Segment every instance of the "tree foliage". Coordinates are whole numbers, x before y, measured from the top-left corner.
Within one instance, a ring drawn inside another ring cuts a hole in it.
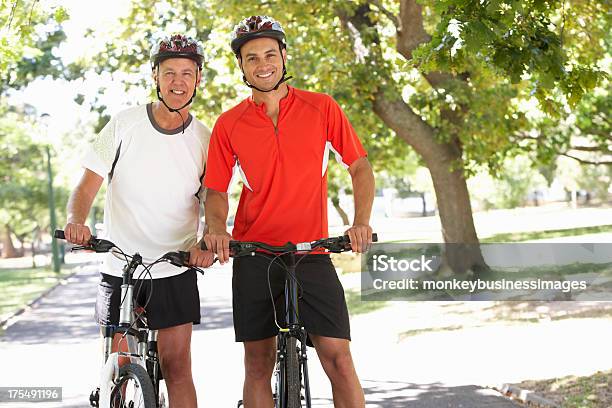
[[[10,91],[21,89],[37,78],[49,76],[55,79],[66,74],[63,65],[55,53],[56,49],[66,37],[60,25],[69,17],[63,7],[47,9],[36,0],[30,2],[1,0],[0,15],[0,176],[0,228],[6,256],[12,247],[11,233],[15,234],[21,242],[27,236],[38,230],[48,228],[49,222],[47,171],[45,167],[46,159],[45,145],[33,141],[32,137],[41,131],[34,125],[35,109],[27,106],[9,106],[4,96]],[[55,191],[56,206],[63,209],[67,196],[66,190],[60,188]]]
[[[69,17],[66,11],[62,6],[49,10],[42,7],[37,0],[32,0],[31,2],[15,0],[1,0],[0,17],[1,34],[0,39],[0,96],[10,89],[17,89],[22,88],[38,77],[50,76],[56,78],[64,75],[64,67],[60,60],[54,53],[54,49],[66,38],[60,24]]]
[[[420,48],[416,56],[416,63],[422,63],[422,69],[461,72],[471,72],[475,66],[493,71],[513,84],[518,84],[525,80],[530,83],[529,92],[535,94],[544,110],[550,114],[555,114],[556,90],[564,94],[571,105],[575,106],[585,93],[592,89],[603,74],[595,64],[605,51],[603,41],[609,34],[605,31],[607,8],[604,2],[543,0],[514,1],[502,0],[475,1],[471,0],[444,0],[431,3],[434,15],[440,16],[431,41]],[[595,37],[591,44],[585,44],[586,35]]]
[[[533,0],[520,2],[508,0],[483,1],[465,0],[422,1],[424,26],[428,33],[429,41],[421,41],[408,58],[398,51],[397,33],[400,29],[400,5],[394,2],[290,1],[254,4],[247,10],[240,1],[170,2],[149,0],[135,3],[129,16],[122,21],[123,28],[95,64],[100,72],[104,70],[138,73],[148,64],[148,50],[156,33],[182,29],[206,42],[207,62],[204,72],[204,90],[194,106],[197,113],[209,122],[249,90],[239,85],[241,76],[228,45],[231,27],[248,14],[271,14],[283,21],[288,37],[290,60],[288,67],[296,86],[328,93],[338,99],[366,141],[374,162],[392,169],[394,158],[406,155],[405,148],[385,123],[372,113],[373,94],[385,84],[392,84],[395,91],[406,97],[411,108],[433,128],[439,141],[448,141],[455,135],[459,136],[467,170],[473,165],[485,165],[495,172],[503,161],[517,146],[517,136],[532,126],[522,101],[537,98],[541,110],[554,120],[564,113],[564,107],[577,108],[583,96],[594,88],[605,76],[597,64],[608,52],[609,18],[604,2]],[[359,33],[343,24],[361,8],[367,8],[368,27]],[[431,73],[451,73],[450,80],[432,85],[425,79]],[[125,86],[151,86],[147,78],[141,77]]]
[[[49,223],[49,202],[46,145],[33,141],[32,136],[40,132],[31,117],[18,112],[4,110],[0,116],[0,226],[7,226],[21,239],[37,229],[48,229]],[[66,189],[56,187],[54,197],[56,206],[63,217],[67,193]]]

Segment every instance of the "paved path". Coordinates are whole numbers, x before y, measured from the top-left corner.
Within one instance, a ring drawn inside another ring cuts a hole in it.
[[[55,289],[34,308],[21,315],[0,337],[0,386],[63,386],[63,407],[88,407],[87,395],[97,382],[101,345],[92,317],[97,280],[95,266],[91,265],[71,278],[68,283]],[[353,319],[354,352],[368,402],[368,408],[431,407],[485,407],[510,408],[518,406],[492,391],[469,383],[437,381],[428,369],[426,381],[422,382],[410,355],[400,349],[393,337],[383,331],[377,334],[372,325],[373,314]],[[228,268],[217,267],[210,270],[204,278],[199,278],[202,305],[203,323],[195,328],[193,339],[193,364],[200,407],[233,407],[241,392],[243,347],[233,341],[231,306],[231,281]],[[315,407],[333,407],[330,388],[314,352],[310,352],[310,362]],[[38,408],[57,407],[57,404],[39,403]],[[443,366],[433,360],[442,379]],[[17,408],[21,405],[12,403],[5,406]],[[415,349],[421,356],[427,351]],[[465,366],[466,374],[471,367]]]

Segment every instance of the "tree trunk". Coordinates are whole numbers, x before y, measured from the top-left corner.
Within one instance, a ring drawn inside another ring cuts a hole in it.
[[[2,253],[2,258],[14,258],[19,256],[18,252],[14,246],[11,235],[12,232],[10,227],[7,223],[1,231]]]
[[[449,171],[453,163],[447,162],[439,162],[428,165],[436,193],[438,206],[442,227],[442,235],[446,244],[445,260],[454,272],[461,275],[470,270],[477,272],[488,269],[486,265],[481,252],[477,235],[474,224],[469,194],[465,178],[462,170]]]
[[[31,248],[32,264],[32,268],[34,268],[34,270],[37,266],[35,261],[36,251],[35,247],[35,243],[34,238],[31,243]]]
[[[435,130],[423,121],[410,107],[397,97],[393,99],[386,95],[393,95],[389,92],[379,91],[374,99],[374,112],[400,137],[410,144],[423,159],[430,172],[436,194],[444,241],[447,245],[445,257],[448,264],[455,273],[462,274],[468,270],[479,270],[486,267],[480,250],[478,238],[474,226],[470,198],[462,168],[462,162],[460,144],[456,141],[441,143],[436,142]]]
[[[343,224],[347,226],[350,225],[350,221],[348,216],[346,212],[342,209],[340,205],[339,200],[337,197],[332,197],[331,201],[334,207],[340,216],[342,220]]]
[[[410,145],[423,159],[430,172],[436,193],[444,240],[446,244],[445,260],[455,273],[463,273],[468,270],[476,271],[486,267],[481,252],[473,221],[470,199],[463,171],[461,143],[456,136],[447,142],[439,142],[435,130],[402,99],[401,89],[391,80],[380,78],[378,90],[374,93],[373,109],[386,125]],[[400,14],[396,18],[390,17],[397,27],[397,51],[409,62],[412,58],[412,53],[418,46],[431,40],[431,36],[424,30],[422,6],[415,0],[400,0]],[[351,16],[339,10],[339,16],[350,32],[349,21],[360,34],[360,39],[353,34],[355,40],[370,39],[367,45],[371,66],[379,67],[384,59],[370,5],[374,2],[362,3]],[[423,75],[433,88],[446,88],[456,79],[465,80],[463,76],[459,78],[445,72],[430,72]],[[447,121],[457,121],[456,114],[452,112],[440,112]]]
[[[423,217],[427,216],[427,208],[425,194],[424,192],[421,192],[420,195],[422,202],[422,215]]]
[[[32,268],[36,268],[37,266],[35,261],[35,257],[37,252],[40,236],[40,229],[37,225],[32,232],[31,240],[31,248],[32,264]]]

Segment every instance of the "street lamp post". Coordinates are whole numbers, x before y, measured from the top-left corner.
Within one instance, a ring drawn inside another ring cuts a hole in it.
[[[49,207],[50,213],[50,229],[52,235],[57,227],[55,208],[55,204],[53,184],[53,176],[51,164],[51,154],[49,145],[47,143],[46,148],[47,164],[48,186]],[[52,236],[52,263],[54,272],[59,273],[60,271],[60,265],[59,250],[57,240]],[[43,113],[40,118],[44,121],[49,118],[49,114]]]

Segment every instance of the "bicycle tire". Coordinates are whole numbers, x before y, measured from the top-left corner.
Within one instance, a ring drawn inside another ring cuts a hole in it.
[[[298,355],[297,341],[295,337],[287,337],[286,359],[286,363],[285,367],[286,371],[286,391],[287,400],[286,408],[301,408],[301,384],[300,365]]]
[[[116,384],[111,391],[110,408],[155,408],[157,407],[154,389],[147,371],[140,365],[131,363],[121,366],[119,370],[119,378]]]

